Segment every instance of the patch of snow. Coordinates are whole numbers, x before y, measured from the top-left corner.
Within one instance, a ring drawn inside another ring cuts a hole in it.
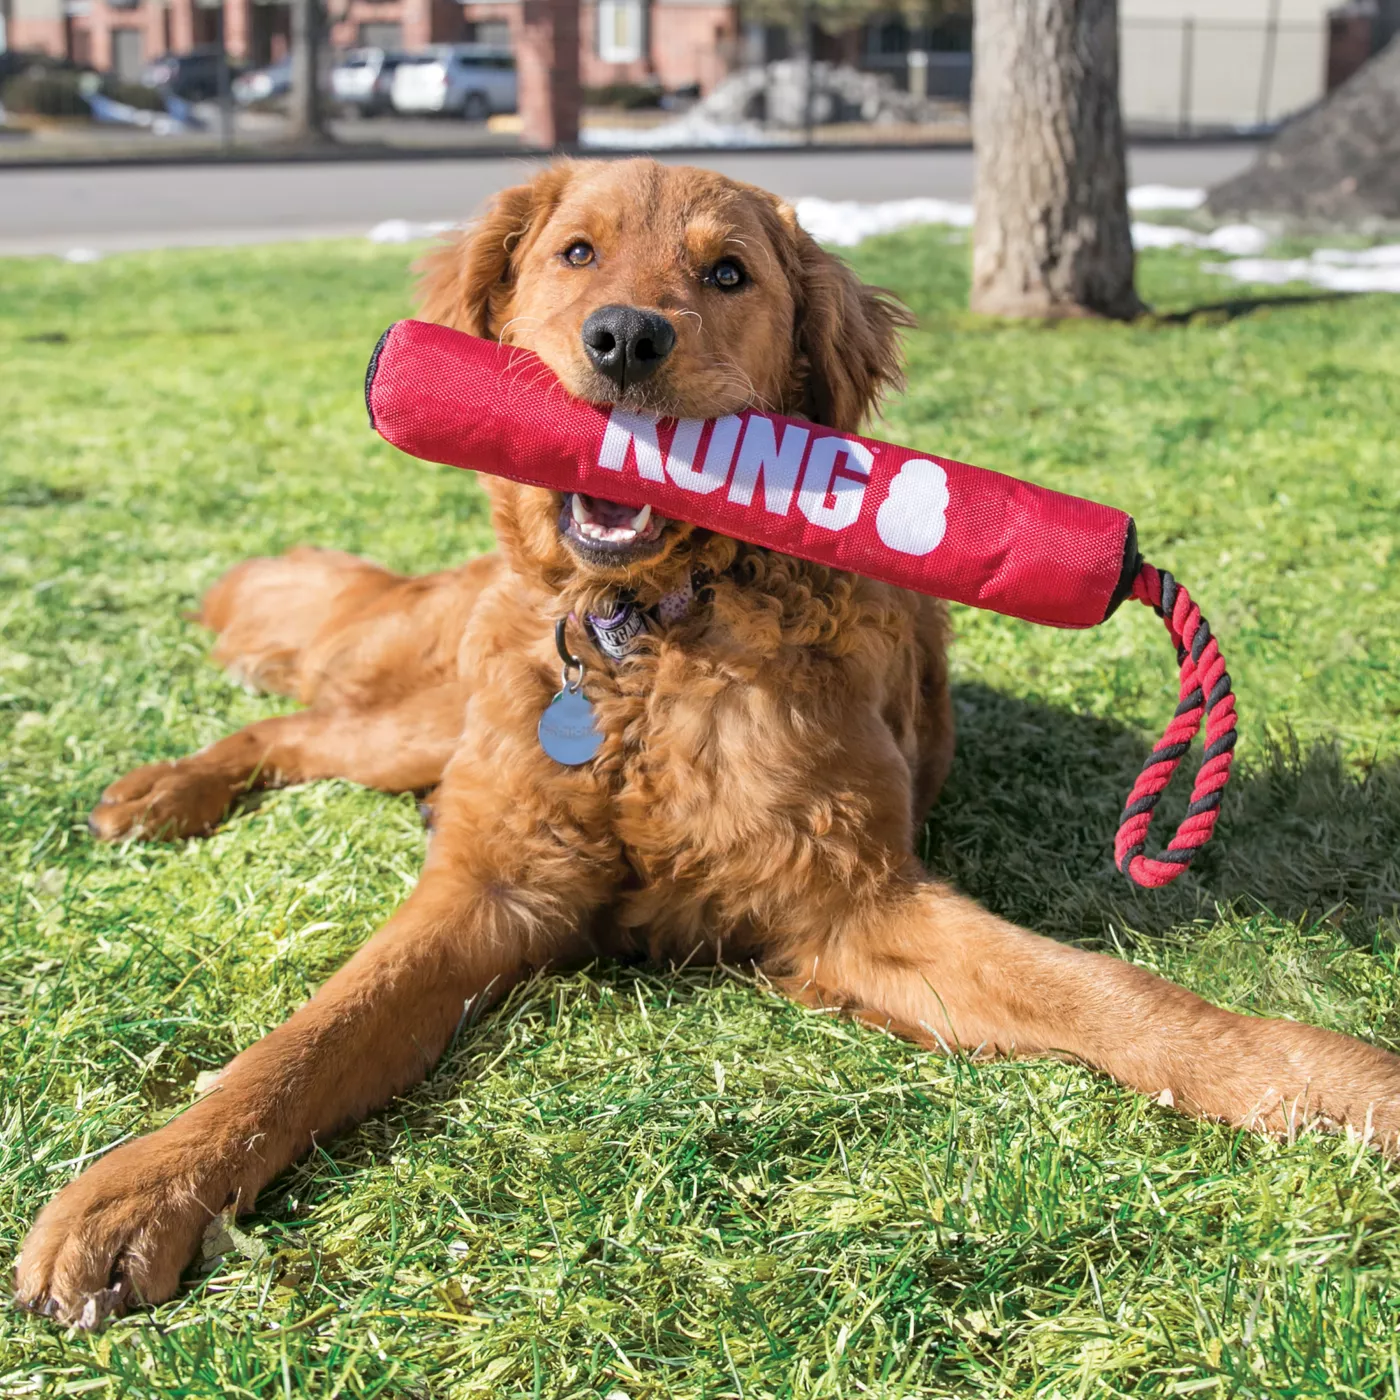
[[[832,201],[815,197],[804,197],[796,201],[794,207],[799,224],[818,242],[841,247],[851,247],[870,236],[918,225],[942,225],[960,228],[972,227],[973,210],[970,204],[928,198],[874,203],[861,203],[853,201]]]
[[[810,70],[801,60],[785,59],[742,69],[721,82],[691,111],[690,116],[722,127],[762,122],[769,132],[786,129],[789,139],[802,131],[809,117],[817,125],[858,121],[872,124],[873,130],[892,123],[926,123],[948,119],[947,106],[898,89],[890,75],[859,70],[847,64],[813,63]]]
[[[450,231],[460,225],[450,221],[415,222],[403,219],[389,219],[376,224],[367,234],[369,241],[382,244],[401,244],[428,238]]]
[[[681,147],[750,147],[792,144],[801,138],[797,133],[771,131],[754,122],[718,122],[694,111],[674,120],[649,127],[584,127],[580,133],[580,145],[597,148],[653,150]]]
[[[1273,285],[1302,282],[1332,291],[1354,293],[1379,292],[1400,294],[1400,245],[1389,245],[1359,252],[1322,249],[1305,258],[1282,259],[1242,258],[1226,263],[1205,265],[1205,270],[1243,282]]]
[[[1143,185],[1132,188],[1127,195],[1130,209],[1140,212],[1168,210],[1192,210],[1200,207],[1206,200],[1206,190],[1197,188],[1185,188],[1161,185]]]
[[[158,136],[170,135],[193,129],[193,124],[183,117],[166,112],[155,112],[137,108],[108,97],[98,92],[86,93],[86,100],[93,119],[99,123],[132,126],[146,129]]]
[[[1239,259],[1229,263],[1204,263],[1204,270],[1240,281],[1272,285],[1281,285],[1289,282],[1310,280],[1309,271],[1316,270],[1309,259]]]
[[[1364,250],[1319,249],[1312,254],[1313,261],[1341,266],[1372,267],[1400,267],[1400,244],[1388,244]]]
[[[1220,227],[1205,236],[1199,246],[1233,256],[1251,256],[1262,252],[1271,240],[1268,233],[1258,226],[1249,224],[1228,224]]]
[[[1231,256],[1246,256],[1260,253],[1269,243],[1269,235],[1261,228],[1248,224],[1225,225],[1205,235],[1180,226],[1154,224],[1136,221],[1132,225],[1133,245],[1138,248],[1166,248],[1183,247],[1203,249],[1221,252]]]
[[[96,250],[88,248],[77,247],[67,250],[62,256],[64,261],[76,264],[85,264],[94,263],[101,260],[102,254]]]
[[[875,203],[864,203],[805,197],[794,203],[799,222],[819,242],[847,248],[870,236],[916,225],[941,225],[968,229],[974,224],[971,204],[927,198]],[[1205,234],[1184,227],[1138,222],[1132,225],[1133,244],[1139,248],[1196,248],[1221,252],[1231,256],[1246,256],[1261,253],[1270,240],[1265,230],[1249,224],[1230,224]]]
[[[1137,249],[1151,248],[1198,247],[1201,235],[1182,227],[1139,222],[1132,223],[1132,240]]]

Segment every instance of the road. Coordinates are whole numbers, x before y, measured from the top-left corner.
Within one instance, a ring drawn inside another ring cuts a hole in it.
[[[271,164],[159,166],[43,170],[19,168],[0,170],[0,255],[65,254],[79,248],[101,253],[143,248],[212,245],[360,235],[382,220],[459,220],[474,211],[491,193],[526,176],[532,163],[522,158],[486,158]],[[805,195],[874,202],[922,195],[958,201],[972,198],[973,160],[968,150],[847,152],[828,150],[816,152],[731,151],[659,158],[705,165],[793,198]],[[1255,152],[1249,143],[1141,146],[1130,151],[1130,182],[1194,187],[1211,185],[1247,166]]]

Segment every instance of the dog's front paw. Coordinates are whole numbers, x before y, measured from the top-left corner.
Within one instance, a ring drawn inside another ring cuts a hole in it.
[[[207,832],[221,820],[237,793],[225,776],[200,769],[195,760],[188,759],[175,763],[157,763],[138,768],[109,786],[87,821],[92,834],[105,841],[133,838],[149,840],[175,840]]]
[[[172,1296],[210,1221],[228,1204],[229,1188],[200,1146],[156,1133],[115,1150],[70,1184],[42,1211],[24,1243],[15,1270],[15,1293],[18,1304],[64,1323],[90,1329],[133,1304],[153,1304]]]

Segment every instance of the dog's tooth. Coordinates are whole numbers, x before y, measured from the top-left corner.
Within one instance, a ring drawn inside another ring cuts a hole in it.
[[[647,503],[633,516],[630,522],[630,526],[635,533],[641,533],[647,526],[652,516],[652,507]]]
[[[591,523],[589,515],[583,508],[579,494],[576,492],[571,494],[571,511],[574,521],[582,527]]]

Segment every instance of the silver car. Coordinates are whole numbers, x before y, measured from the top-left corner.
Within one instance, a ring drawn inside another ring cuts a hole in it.
[[[243,107],[261,103],[272,103],[290,93],[292,78],[291,58],[285,58],[277,63],[241,74],[232,82],[232,90],[235,101]]]
[[[331,72],[332,92],[338,107],[348,115],[374,116],[391,110],[391,90],[394,74],[404,55],[399,52],[370,47],[350,50],[337,61]]]
[[[395,111],[405,114],[445,113],[480,122],[495,113],[515,111],[517,99],[516,62],[511,50],[484,44],[439,45],[423,52],[403,56],[394,73],[390,96]]]

